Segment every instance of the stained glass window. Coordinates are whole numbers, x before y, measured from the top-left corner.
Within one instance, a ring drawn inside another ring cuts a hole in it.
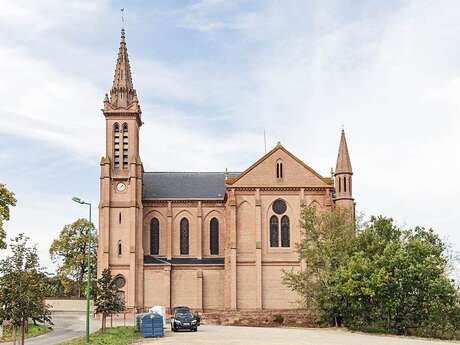
[[[279,245],[279,224],[278,217],[274,215],[270,218],[270,247],[278,247]]]
[[[151,255],[158,255],[159,253],[159,222],[157,218],[152,218],[151,223]]]
[[[184,218],[180,221],[180,254],[183,255],[188,255],[189,253],[189,223],[188,219]]]
[[[272,208],[275,213],[280,215],[286,212],[287,208],[286,204],[283,200],[279,199],[277,199],[273,204]]]
[[[219,253],[219,223],[217,219],[218,218],[212,218],[210,222],[210,254],[213,255],[218,255]]]
[[[281,246],[284,247],[290,247],[290,224],[289,219],[287,215],[284,215],[281,219]]]

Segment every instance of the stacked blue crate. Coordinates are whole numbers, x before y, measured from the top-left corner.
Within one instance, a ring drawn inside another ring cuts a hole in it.
[[[150,313],[143,316],[140,325],[142,333],[144,337],[163,337],[164,335],[163,324],[163,318],[161,315],[154,313]]]

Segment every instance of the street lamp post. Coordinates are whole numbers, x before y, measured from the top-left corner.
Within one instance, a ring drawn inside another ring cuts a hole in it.
[[[90,227],[88,231],[88,238],[87,261],[87,275],[86,298],[86,342],[89,343],[90,341],[90,300],[91,278],[91,264],[90,266],[91,258],[91,238],[92,232],[91,209],[91,204],[84,201],[77,197],[73,197],[72,200],[80,204],[89,205],[89,225]]]

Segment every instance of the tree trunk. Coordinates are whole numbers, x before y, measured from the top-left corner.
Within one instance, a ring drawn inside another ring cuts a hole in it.
[[[102,333],[105,333],[106,327],[106,314],[104,313],[102,313]]]
[[[16,326],[12,325],[12,337],[13,345],[16,345]]]
[[[110,327],[113,328],[113,314],[111,314],[110,317]]]
[[[21,345],[24,345],[25,343],[25,321],[23,318],[21,328]]]
[[[80,273],[78,285],[79,285],[79,297],[83,297],[83,295],[85,291],[84,284],[85,278],[86,260],[86,259],[85,259],[80,267]],[[82,254],[85,254],[86,250],[86,244],[82,252]],[[84,257],[86,258],[86,256]]]

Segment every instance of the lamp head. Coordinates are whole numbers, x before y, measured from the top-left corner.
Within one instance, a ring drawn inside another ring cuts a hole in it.
[[[83,202],[80,198],[76,197],[73,197],[72,199],[73,201],[78,203],[83,204]]]

